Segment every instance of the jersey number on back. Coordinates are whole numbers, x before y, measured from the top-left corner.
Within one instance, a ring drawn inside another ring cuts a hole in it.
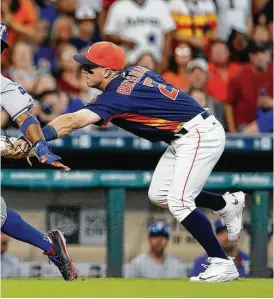
[[[157,86],[162,94],[166,96],[172,100],[176,100],[177,96],[179,92],[179,90],[173,87],[171,91],[167,90],[166,85],[159,83],[155,81],[149,77],[148,77],[144,80],[143,85],[150,87],[153,87],[155,85]]]

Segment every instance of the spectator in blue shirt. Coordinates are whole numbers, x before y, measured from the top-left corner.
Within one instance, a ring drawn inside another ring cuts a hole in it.
[[[52,48],[51,49],[48,42],[48,38],[49,24],[47,20],[40,19],[37,23],[37,33],[34,40],[36,45],[35,44],[34,58],[34,62],[37,67],[39,71],[39,73],[49,73],[53,72],[56,65],[56,61],[55,54]]]
[[[246,253],[239,249],[236,242],[232,242],[228,240],[228,235],[226,227],[220,219],[217,219],[214,224],[215,228],[215,232],[218,240],[221,245],[228,256],[235,257],[234,261],[238,270],[240,277],[249,277],[249,267],[250,261],[249,257]],[[207,261],[208,255],[204,255],[199,257],[194,261],[194,265],[189,274],[189,277],[197,276],[206,269],[201,265],[208,265]]]

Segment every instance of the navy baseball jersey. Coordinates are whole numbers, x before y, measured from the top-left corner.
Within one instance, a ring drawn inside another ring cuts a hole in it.
[[[204,111],[204,110],[196,101],[186,94],[169,84],[159,75],[141,66],[126,68],[123,74],[113,79],[107,86],[104,92],[85,106],[85,109],[88,109],[99,115],[102,119],[98,125],[106,126],[110,122],[138,136],[153,142],[162,141],[169,143],[176,132],[180,130],[185,123],[197,115]]]

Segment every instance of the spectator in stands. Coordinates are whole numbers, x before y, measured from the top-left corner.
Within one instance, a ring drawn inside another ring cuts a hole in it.
[[[38,17],[37,9],[34,0],[1,0],[1,13],[2,21],[6,24],[9,29],[9,33],[7,41],[11,48],[16,41],[21,37],[26,38],[33,40],[35,36],[36,32],[36,28]]]
[[[101,0],[91,0],[93,1],[87,0],[77,0],[77,7],[78,9],[84,7],[88,6],[92,9],[97,13],[99,13],[102,8],[102,2],[105,2]]]
[[[96,13],[95,12],[88,4],[87,6],[83,6],[79,7],[76,11],[76,16],[75,14],[76,19],[77,29],[78,29],[77,36],[73,37],[70,42],[78,51],[86,51],[88,46],[89,45],[90,45],[95,28]]]
[[[211,41],[217,38],[217,21],[216,8],[213,0],[170,0],[169,5],[171,11],[177,28],[175,33],[175,37],[176,41],[181,42],[187,42],[191,45],[196,48],[201,52],[209,45]]]
[[[221,40],[227,40],[233,28],[245,34],[249,34],[252,28],[252,17],[251,13],[252,9],[252,0],[216,0],[218,16],[218,35]]]
[[[35,47],[34,45],[35,50],[34,55],[34,62],[37,68],[39,73],[49,73],[54,71],[55,65],[56,63],[55,54],[52,48],[49,47],[48,42],[49,23],[45,20],[41,19],[37,22],[37,32],[34,39]]]
[[[264,43],[258,43],[252,42],[250,45],[250,59],[251,63],[242,67],[240,71],[232,78],[229,80],[228,87],[227,103],[225,108],[226,112],[226,118],[229,132],[241,131],[248,125],[256,119],[256,115],[258,103],[261,105],[259,100],[261,97],[273,99],[273,78],[271,58],[269,47]]]
[[[40,19],[46,20],[51,28],[51,27],[54,22],[59,16],[59,12],[56,7],[53,6],[53,5],[46,2],[39,6],[39,13]]]
[[[154,57],[153,54],[149,53],[144,53],[139,57],[134,65],[137,65],[142,66],[151,70],[155,72],[157,72],[157,62]]]
[[[170,234],[170,228],[165,222],[161,221],[157,221],[149,227],[148,232],[149,252],[139,255],[132,260],[129,264],[125,275],[127,277],[150,278],[168,278],[185,277],[186,275],[185,270],[181,261],[177,258],[164,253],[167,245]]]
[[[263,88],[260,92],[258,99],[258,105],[256,115],[256,120],[252,122],[246,127],[241,131],[245,134],[269,133],[273,132],[273,98],[264,94],[264,90]]]
[[[256,42],[262,42],[271,43],[271,38],[270,33],[267,27],[263,25],[258,25],[256,26],[255,26],[251,34],[251,39]]]
[[[7,70],[8,75],[13,81],[17,82],[23,86],[28,93],[32,93],[34,88],[35,80],[37,75],[37,71],[34,66],[33,59],[33,51],[31,45],[23,41],[18,41],[14,46],[11,59],[11,66]]]
[[[163,74],[163,78],[169,83],[173,85],[179,89],[183,91],[187,90],[189,86],[189,80],[188,75],[187,64],[189,63],[193,56],[192,51],[192,49],[190,45],[184,42],[182,42],[175,48],[173,56],[171,58],[169,70],[167,71]]]
[[[248,51],[249,40],[247,35],[241,32],[234,29],[233,28],[227,42],[231,54],[230,59],[231,62],[235,62],[243,64],[249,62],[249,58]]]
[[[77,0],[48,0],[51,4],[51,5],[55,6],[60,13],[72,16],[74,15],[76,10],[77,4]],[[95,0],[91,0],[93,1]]]
[[[8,249],[9,237],[3,233],[1,233],[1,278],[15,278],[20,277],[20,272],[21,272],[19,260],[15,257],[8,254],[7,249]]]
[[[104,30],[104,37],[108,40],[113,42],[123,47],[127,56],[127,63],[131,65],[135,62],[142,53],[147,52],[153,53],[159,65],[159,71],[165,70],[167,68],[168,64],[171,40],[171,32],[175,29],[175,25],[169,12],[167,4],[162,0],[157,0],[157,7],[155,7],[155,0],[125,0],[113,3],[109,10]]]
[[[57,81],[57,85],[60,89],[68,94],[68,95],[73,96],[78,96],[81,90],[80,89],[80,83],[79,81],[80,77],[79,68],[79,64],[71,58],[78,53],[76,48],[74,46],[70,45],[64,45],[60,50],[58,58],[59,75]]]
[[[207,95],[207,93],[203,90],[196,88],[191,88],[188,92],[189,95],[194,99],[204,108],[209,108],[220,122],[223,123],[224,123],[224,106],[220,103],[214,100],[214,99]]]
[[[35,83],[34,94],[35,95],[41,94],[42,93],[47,90],[52,90],[57,88],[56,79],[50,74],[42,74],[38,76]]]
[[[207,84],[207,90],[209,95],[216,99],[221,101],[225,101],[227,97],[227,88],[228,80],[238,72],[240,68],[239,64],[229,61],[230,53],[226,43],[220,40],[217,40],[212,44],[210,53],[209,74],[209,78]]]
[[[198,89],[203,92],[206,96],[206,107],[211,109],[213,113],[219,121],[223,124],[224,124],[224,107],[222,103],[214,98],[208,95],[207,90],[207,85],[209,77],[208,72],[208,65],[207,63],[204,59],[198,58],[189,62],[187,68],[188,66],[189,74],[189,88],[188,93],[189,93],[194,90],[197,94],[196,90]]]
[[[228,235],[226,227],[221,220],[217,219],[214,224],[215,228],[215,232],[218,240],[227,255],[235,258],[235,263],[239,273],[240,277],[248,277],[250,272],[249,267],[250,262],[249,257],[246,253],[239,249],[237,242],[233,242],[228,240]],[[205,271],[205,267],[203,267],[203,263],[206,267],[208,255],[204,255],[197,258],[194,263],[193,267],[189,273],[189,277],[196,276]]]
[[[49,89],[37,95],[38,105],[36,105],[35,114],[43,127],[57,117],[63,114],[70,113],[74,112],[83,108],[84,106],[82,102],[79,98],[73,98],[68,96],[67,94],[56,89],[51,90]]]
[[[258,24],[267,26],[267,27],[271,33],[271,37],[273,37],[273,0],[267,0],[265,1],[254,1],[254,11],[253,20],[255,25],[257,25]]]
[[[51,46],[56,54],[58,54],[59,49],[63,47],[65,45],[69,44],[71,39],[72,39],[73,33],[73,19],[67,16],[63,15],[56,19],[52,26],[51,37]]]
[[[102,7],[98,17],[99,25],[100,34],[102,39],[105,40],[104,33],[104,29],[107,16],[110,6],[117,0],[102,0]]]
[[[62,114],[67,113],[74,112],[84,107],[84,105],[80,98],[74,97],[70,97],[65,93],[58,90],[56,81],[54,77],[49,74],[40,75],[36,81],[35,88],[35,94],[34,98],[36,99],[33,111],[33,114],[37,116],[43,126],[56,117]]]

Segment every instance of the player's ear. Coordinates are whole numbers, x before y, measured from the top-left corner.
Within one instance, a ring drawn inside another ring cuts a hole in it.
[[[106,79],[110,76],[112,72],[111,69],[106,68],[104,72],[104,78]]]

